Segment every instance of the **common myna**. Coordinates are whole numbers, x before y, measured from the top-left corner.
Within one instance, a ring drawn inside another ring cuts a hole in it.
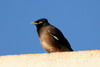
[[[69,51],[73,51],[73,50],[70,45],[68,41],[61,32],[61,31],[52,25],[48,23],[48,20],[44,18],[43,18],[41,19],[40,19],[36,21],[31,23],[31,24],[35,24],[37,28],[37,32],[39,36],[40,42],[41,43],[43,48],[48,52],[50,53],[51,52],[58,52]]]

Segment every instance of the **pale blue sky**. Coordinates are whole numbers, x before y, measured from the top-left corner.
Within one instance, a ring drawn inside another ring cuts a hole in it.
[[[0,55],[8,55],[19,54],[38,53],[46,53],[46,51],[41,47],[38,36],[37,34],[35,25],[31,25],[30,22],[34,21],[41,18],[47,18],[51,24],[55,26],[61,30],[65,36],[69,41],[72,47],[75,51],[86,50],[91,50],[100,49],[100,0],[0,0]]]

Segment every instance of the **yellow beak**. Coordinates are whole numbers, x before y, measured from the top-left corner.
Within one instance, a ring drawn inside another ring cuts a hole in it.
[[[37,23],[33,22],[30,23],[32,24],[40,24],[45,22],[40,21],[42,22]]]
[[[32,22],[30,23],[32,24],[36,24],[38,23]]]

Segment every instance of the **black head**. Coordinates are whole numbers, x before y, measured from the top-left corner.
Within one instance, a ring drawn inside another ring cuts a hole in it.
[[[44,18],[43,18],[41,19],[40,19],[36,21],[31,23],[31,24],[35,24],[37,28],[37,30],[39,30],[43,27],[51,24],[48,23],[48,20]]]
[[[40,19],[34,22],[38,24],[36,25],[41,24],[48,23],[48,20],[44,18]]]
[[[49,24],[47,19],[43,18],[41,19],[40,19],[34,22],[31,23],[34,24],[37,26],[44,26]]]

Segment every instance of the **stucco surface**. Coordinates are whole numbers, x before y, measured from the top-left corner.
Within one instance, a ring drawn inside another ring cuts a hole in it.
[[[100,67],[100,50],[90,50],[88,51],[80,51],[68,52],[64,52],[50,53],[34,54],[28,54],[16,55],[12,55],[0,56],[0,67]]]

